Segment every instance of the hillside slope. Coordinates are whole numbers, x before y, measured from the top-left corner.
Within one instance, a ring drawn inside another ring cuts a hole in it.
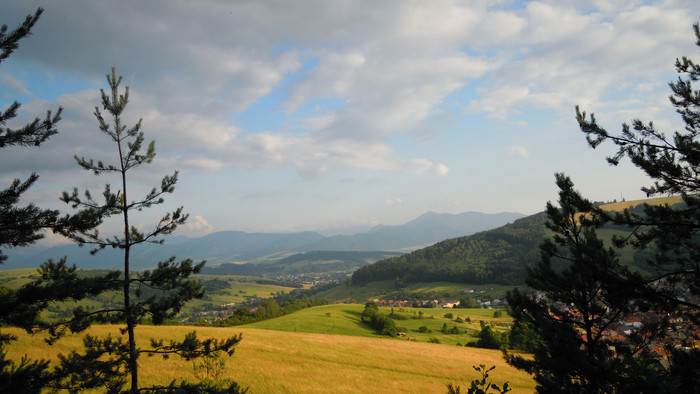
[[[354,283],[364,283],[372,281],[395,279],[405,282],[423,282],[446,281],[465,283],[485,283],[518,284],[523,282],[526,273],[525,268],[535,262],[539,257],[538,245],[546,235],[544,212],[514,221],[496,229],[482,232],[469,236],[446,240],[429,247],[415,251],[405,255],[380,261],[357,270],[352,277]]]
[[[241,333],[243,338],[232,357],[222,357],[226,365],[219,378],[236,381],[254,393],[445,393],[447,383],[455,383],[463,387],[479,376],[472,366],[484,363],[497,366],[491,375],[495,382],[509,381],[514,393],[532,393],[535,383],[529,376],[506,363],[500,350],[461,347],[447,345],[351,336],[287,332],[243,327],[226,328],[197,327],[197,334],[205,338],[223,339]],[[57,361],[59,351],[66,352],[81,349],[83,335],[69,334],[55,346],[47,347],[41,335],[32,336],[17,328],[3,328],[4,332],[16,335],[19,339],[16,345],[7,347],[8,359],[19,361],[26,352],[30,358]],[[162,357],[142,357],[139,361],[141,383],[145,385],[167,385],[174,380],[198,381],[191,362],[174,356],[165,361]],[[187,326],[155,326],[141,325],[137,332],[138,342],[147,344],[150,338],[180,339],[193,329]],[[86,332],[94,336],[103,337],[107,335],[120,336],[117,325],[95,325]],[[326,320],[332,321],[341,314],[333,312]]]
[[[354,283],[361,284],[374,281],[393,280],[404,283],[447,281],[461,283],[479,284],[490,283],[511,285],[524,283],[526,268],[540,259],[539,246],[548,233],[544,224],[546,219],[545,213],[541,212],[495,229],[468,236],[450,239],[425,248],[397,257],[381,260],[357,270],[352,277]],[[599,207],[607,211],[619,211],[628,209],[642,214],[644,205],[676,204],[683,202],[679,196],[674,196],[604,204]],[[622,264],[628,264],[636,270],[643,272],[650,268],[645,261],[650,251],[627,248],[618,251]],[[624,236],[631,230],[620,226],[607,225],[597,231],[602,240],[610,240],[613,235]]]

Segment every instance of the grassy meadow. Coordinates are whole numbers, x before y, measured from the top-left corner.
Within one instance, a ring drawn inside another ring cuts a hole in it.
[[[215,337],[222,338],[239,333],[243,333],[243,341],[239,344],[233,357],[227,359],[223,379],[233,379],[249,389],[251,393],[370,393],[374,392],[395,393],[445,393],[447,383],[460,384],[465,391],[467,384],[478,377],[473,365],[484,364],[497,366],[492,376],[497,384],[508,380],[516,393],[533,392],[534,383],[527,375],[508,366],[504,361],[500,351],[363,336],[334,335],[270,330],[243,326],[230,328],[196,327],[199,337]],[[8,357],[17,360],[25,353],[31,358],[45,358],[56,360],[59,353],[80,347],[82,335],[71,335],[62,339],[52,347],[48,347],[41,336],[31,336],[18,329],[4,328],[2,332],[16,334],[20,339],[8,347]],[[175,358],[164,360],[159,357],[143,357],[139,360],[143,384],[168,384],[172,379],[196,381],[191,363]],[[150,338],[179,339],[195,328],[184,326],[139,326],[137,330],[138,341],[145,346]],[[88,332],[93,335],[119,335],[118,326],[94,326]]]
[[[501,332],[505,330],[504,326],[511,323],[512,319],[503,312],[503,317],[497,318],[493,317],[496,310],[478,309],[394,308],[394,313],[401,316],[405,316],[406,320],[395,320],[397,327],[401,327],[407,336],[396,340],[405,341],[429,342],[431,340],[438,340],[441,344],[458,345],[464,345],[469,342],[475,342],[477,333],[481,328],[480,321],[493,325],[494,331]],[[360,317],[365,305],[355,304],[335,304],[310,308],[277,318],[258,322],[247,325],[247,327],[279,331],[313,333],[381,338],[369,325],[362,323]],[[449,329],[455,326],[463,333],[457,334],[447,334],[440,331],[445,323]],[[392,308],[379,308],[380,312],[387,315],[391,312]],[[424,332],[419,331],[420,326],[424,326],[430,331]],[[452,313],[454,317],[448,318],[443,316],[448,313]],[[458,317],[465,321],[461,323],[455,321]],[[472,322],[466,322],[467,316]]]
[[[268,284],[263,284],[255,283],[256,277],[246,277],[230,275],[194,275],[194,279],[200,280],[204,282],[206,287],[206,281],[214,279],[226,281],[229,283],[229,287],[216,292],[207,291],[204,299],[198,300],[191,300],[184,308],[185,312],[197,309],[206,304],[212,304],[219,305],[233,303],[239,304],[247,300],[247,297],[253,297],[268,298],[272,297],[279,292],[287,293],[295,288]]]
[[[23,285],[39,278],[36,268],[27,268],[25,269],[17,269],[0,271],[0,286],[11,288],[18,288]]]

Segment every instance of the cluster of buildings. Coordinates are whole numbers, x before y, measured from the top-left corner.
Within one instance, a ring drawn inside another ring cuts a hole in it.
[[[454,300],[450,301],[433,299],[434,300],[414,300],[410,301],[404,300],[388,300],[371,298],[366,302],[375,302],[381,307],[403,307],[426,308],[460,308],[460,300]],[[475,301],[480,308],[489,309],[505,306],[505,301],[498,299],[484,299]]]
[[[647,343],[647,348],[654,354],[658,356],[658,360],[661,365],[667,364],[666,360],[672,350],[682,350],[687,351],[700,350],[700,325],[696,323],[700,321],[700,310],[694,309],[685,309],[674,314],[653,312],[655,311],[642,312],[627,316],[616,321],[611,322],[600,335],[601,339],[631,345],[637,341]],[[652,338],[653,333],[644,328],[646,323],[657,324],[667,328],[662,338]],[[571,308],[567,313],[576,321],[582,321],[583,317],[580,312]],[[586,334],[583,329],[579,329],[583,342],[587,341]],[[697,305],[699,300],[690,300]],[[539,292],[536,297],[544,297]],[[610,350],[616,351],[611,345]]]
[[[671,350],[682,350],[687,351],[700,350],[700,327],[696,323],[700,318],[700,311],[689,310],[676,315],[660,314],[649,312],[634,316],[629,316],[614,323],[602,333],[603,338],[625,343],[636,336],[641,339],[649,342],[648,348],[651,352],[659,357],[659,361],[663,364],[665,359],[670,355]],[[643,329],[645,321],[668,323],[664,338],[651,338],[651,333]]]
[[[348,275],[347,272],[330,272],[328,273],[305,273],[287,274],[277,275],[275,279],[282,282],[288,282],[301,284],[314,286],[332,283],[337,284],[344,280],[346,280]]]

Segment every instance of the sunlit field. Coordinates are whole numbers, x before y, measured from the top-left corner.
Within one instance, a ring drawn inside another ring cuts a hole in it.
[[[465,392],[469,382],[477,377],[472,365],[484,364],[497,366],[492,376],[497,384],[508,380],[516,393],[532,392],[535,384],[527,375],[508,366],[499,351],[386,338],[279,331],[246,327],[223,328],[176,326],[139,326],[137,330],[138,341],[145,346],[150,338],[179,339],[195,328],[200,337],[213,337],[222,338],[239,333],[243,333],[243,339],[232,358],[227,358],[223,379],[232,379],[249,388],[251,393],[326,393],[330,392],[445,393],[447,383],[460,384]],[[45,344],[41,336],[30,336],[17,329],[4,327],[3,332],[18,335],[19,340],[8,347],[8,357],[17,361],[25,352],[31,359],[46,358],[57,361],[57,354],[81,347],[81,335],[70,335],[51,347]],[[144,384],[166,384],[173,380],[196,380],[191,363],[175,358],[164,360],[159,357],[142,357],[139,361],[141,368],[140,380]],[[88,332],[93,335],[119,335],[118,326],[94,326]]]
[[[405,338],[396,340],[409,340],[421,342],[428,342],[432,340],[438,340],[441,344],[463,345],[477,340],[476,336],[481,327],[480,321],[491,324],[496,332],[502,332],[513,320],[501,310],[502,317],[493,317],[496,310],[484,309],[450,309],[428,308],[393,308],[394,313],[405,317],[405,320],[395,320],[396,325],[405,333]],[[369,325],[362,323],[360,317],[365,305],[353,304],[339,305],[335,304],[305,309],[282,317],[250,324],[249,327],[283,331],[315,333],[371,337],[376,338],[380,337]],[[462,332],[459,334],[448,334],[440,331],[446,323],[449,330],[455,326]],[[387,315],[392,312],[392,308],[383,307],[379,309],[381,313]],[[425,326],[428,332],[420,332],[420,326]],[[451,318],[444,317],[447,314],[452,314]]]

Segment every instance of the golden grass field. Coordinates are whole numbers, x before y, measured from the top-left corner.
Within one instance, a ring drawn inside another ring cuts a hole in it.
[[[210,337],[222,338],[239,333],[243,333],[243,339],[232,358],[226,360],[225,378],[234,380],[249,388],[249,393],[445,393],[447,383],[459,384],[466,393],[467,385],[478,376],[471,366],[480,364],[495,365],[492,377],[498,385],[509,380],[514,393],[528,393],[534,391],[534,383],[529,376],[507,365],[500,351],[398,340],[337,335],[287,332],[239,327],[228,328],[173,326],[138,326],[137,331],[139,343],[145,346],[150,338],[181,339],[188,332],[195,329],[201,338]],[[26,353],[30,358],[57,360],[57,355],[80,347],[82,335],[68,335],[52,347],[47,346],[40,335],[31,336],[16,328],[3,328],[2,332],[16,334],[20,339],[8,347],[8,357],[17,360]],[[172,379],[196,381],[191,363],[175,358],[164,360],[159,357],[141,357],[140,361],[140,379],[143,384],[168,384]],[[93,326],[88,332],[93,335],[119,335],[118,326]]]
[[[653,205],[664,205],[662,204],[673,205],[682,202],[682,196],[670,196],[668,197],[661,197],[630,201],[624,201],[612,203],[601,205],[601,209],[608,211],[622,211],[625,209],[634,207],[640,205],[644,204]]]

